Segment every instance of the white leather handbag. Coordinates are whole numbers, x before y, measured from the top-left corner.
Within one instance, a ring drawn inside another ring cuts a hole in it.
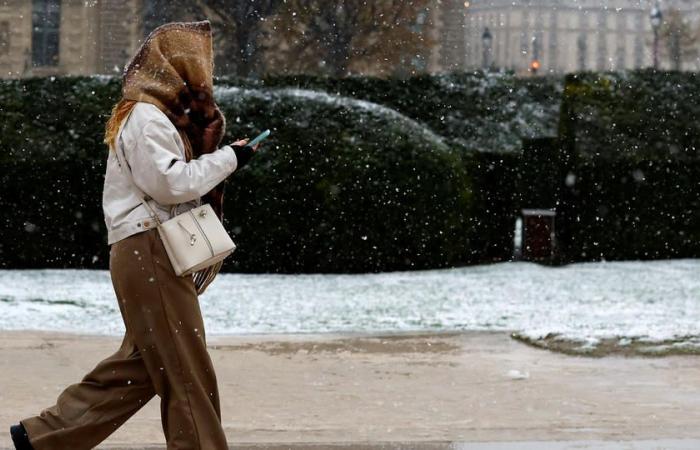
[[[205,268],[219,263],[235,250],[236,246],[209,203],[191,209],[162,222],[147,201],[150,197],[143,192],[134,182],[130,167],[124,163],[125,156],[115,151],[121,168],[128,167],[126,171],[133,187],[144,206],[150,211],[154,221],[158,224],[157,229],[176,275],[181,276],[186,276]],[[173,210],[178,204],[171,206],[171,217]],[[122,128],[128,118],[123,119]]]

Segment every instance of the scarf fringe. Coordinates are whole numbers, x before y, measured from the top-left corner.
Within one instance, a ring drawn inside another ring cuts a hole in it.
[[[205,268],[192,274],[194,281],[195,286],[197,290],[197,294],[200,295],[205,292],[207,288],[215,278],[219,272],[223,264],[223,261],[219,261],[221,262],[216,263],[211,266]]]

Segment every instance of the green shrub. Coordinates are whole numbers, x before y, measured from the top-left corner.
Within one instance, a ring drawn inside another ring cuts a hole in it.
[[[218,79],[215,93],[227,118],[226,142],[270,128],[274,131],[260,155],[227,182],[225,222],[240,248],[227,262],[223,270],[287,272],[352,272],[441,267],[466,263],[508,260],[512,252],[513,220],[522,207],[557,207],[558,240],[567,260],[687,257],[700,257],[700,203],[697,114],[698,76],[693,73],[641,72],[570,74],[564,83],[555,77],[520,79],[508,74],[473,73],[414,77],[406,80],[357,77],[339,80],[314,77],[282,77],[257,80]],[[119,96],[119,78],[97,77],[36,78],[0,81],[0,207],[13,213],[3,217],[4,238],[0,241],[0,267],[108,267],[101,202],[106,146],[101,142],[105,120]],[[557,134],[559,141],[530,139],[523,152],[521,139]]]
[[[248,167],[230,179],[227,189],[231,204],[229,219],[233,229],[238,231],[241,251],[234,259],[241,270],[318,272],[369,271],[440,267],[464,262],[468,251],[471,187],[465,169],[439,136],[393,110],[363,101],[311,91],[291,89],[270,90],[222,88],[216,91],[217,99],[230,123],[231,136],[253,136],[261,129],[272,128],[272,136]]]
[[[658,72],[650,69],[646,70],[599,73],[577,73],[567,75],[560,124],[560,137],[563,153],[569,157],[563,162],[563,171],[570,181],[562,180],[559,210],[559,237],[568,261],[607,259],[647,259],[700,256],[700,190],[697,180],[700,175],[700,161],[697,150],[700,140],[700,126],[695,119],[699,112],[698,98],[700,80],[695,72]]]
[[[644,160],[689,160],[698,158],[698,144],[700,140],[700,124],[696,119],[700,114],[700,78],[696,72],[660,72],[645,70],[598,73],[579,73],[567,75],[563,100],[560,136],[569,145],[569,151],[584,160],[604,159],[609,160],[625,159],[640,162]]]
[[[244,271],[313,272],[369,271],[437,267],[462,263],[469,253],[471,185],[461,161],[440,138],[424,126],[391,109],[363,101],[309,91],[217,89],[216,94],[227,119],[226,143],[269,127],[274,134],[253,162],[228,180],[224,214],[227,227],[235,234],[239,249],[224,268]],[[0,121],[3,125],[0,144],[8,150],[0,162],[2,195],[0,208],[18,212],[4,219],[6,232],[0,250],[3,267],[106,267],[105,231],[101,208],[101,194],[107,149],[102,140],[104,124],[119,93],[117,82],[99,77],[61,77],[53,79],[27,79],[0,83]],[[31,236],[29,247],[19,246]]]
[[[564,195],[560,209],[560,219],[559,236],[568,261],[639,259],[686,258],[700,257],[700,185],[697,181],[700,174],[700,161],[638,161],[600,159],[594,162],[580,166],[575,173],[575,183],[564,187]]]
[[[464,150],[494,153],[506,153],[519,152],[521,148],[521,139],[545,136],[556,136],[563,85],[563,78],[556,76],[521,78],[509,73],[475,72],[416,76],[406,79],[384,79],[369,77],[352,77],[340,79],[311,76],[272,77],[257,81],[223,77],[220,83],[252,87],[293,87],[316,90],[366,100],[386,106],[422,123],[445,138],[451,146]]]
[[[3,80],[0,84],[0,147],[5,149],[0,156],[0,161],[17,162],[21,161],[87,159],[99,161],[106,157],[107,148],[102,142],[106,120],[111,112],[111,107],[120,97],[120,81],[116,78],[104,76],[88,77],[37,77],[15,80]]]

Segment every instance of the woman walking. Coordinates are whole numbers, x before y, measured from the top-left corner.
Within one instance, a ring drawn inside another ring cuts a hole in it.
[[[160,398],[162,426],[169,450],[223,450],[228,448],[222,424],[216,374],[206,347],[205,332],[197,295],[207,287],[191,276],[176,276],[149,210],[144,206],[133,188],[132,182],[142,190],[161,221],[202,204],[204,198],[222,218],[222,184],[228,176],[245,165],[258,147],[246,147],[244,139],[217,149],[225,130],[225,120],[213,99],[212,91],[213,57],[210,21],[170,23],[160,26],[153,31],[124,70],[121,99],[114,107],[106,128],[105,141],[110,147],[103,189],[103,209],[110,252],[109,271],[126,331],[119,349],[94,367],[80,382],[69,386],[58,396],[56,404],[12,427],[11,434],[16,448],[22,450],[78,450],[95,448],[157,394]]]

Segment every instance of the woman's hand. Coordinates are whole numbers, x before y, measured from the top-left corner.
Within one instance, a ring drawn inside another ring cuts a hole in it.
[[[237,146],[244,146],[249,142],[249,138],[245,138],[245,139],[238,140],[233,143],[232,145]],[[261,144],[262,143],[259,143],[252,147],[251,148],[255,151],[257,151]]]
[[[252,147],[246,147],[246,145],[249,141],[249,138],[239,140],[235,141],[232,145],[238,161],[237,170],[241,168],[246,165],[252,156],[252,155],[256,153],[258,149],[261,144],[259,143]]]

